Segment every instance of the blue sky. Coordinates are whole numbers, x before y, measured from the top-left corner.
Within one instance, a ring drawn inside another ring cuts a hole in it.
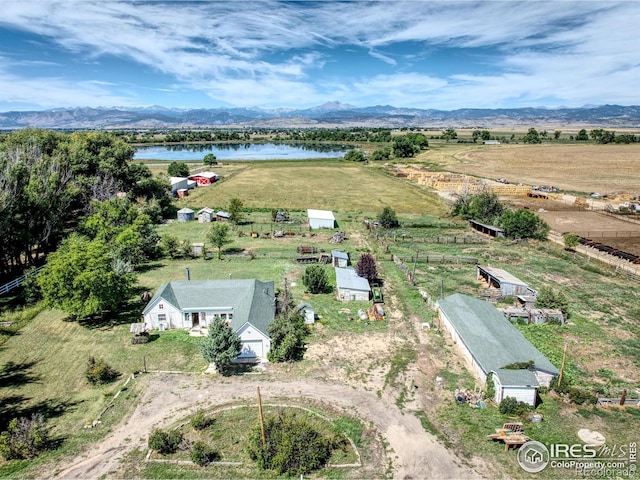
[[[43,109],[82,106],[128,107],[157,105],[187,108],[214,108],[218,107],[307,108],[332,100],[361,107],[377,105],[436,109],[582,106],[588,104],[640,105],[640,2],[636,1],[441,1],[318,1],[278,2],[222,1],[136,2],[65,0],[60,1],[2,0],[0,19],[0,111]]]

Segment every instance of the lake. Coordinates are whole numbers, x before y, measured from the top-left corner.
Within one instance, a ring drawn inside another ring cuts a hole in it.
[[[349,148],[341,145],[314,144],[272,143],[243,143],[223,144],[217,143],[215,144],[190,144],[136,147],[135,159],[151,159],[175,161],[187,161],[202,160],[206,154],[213,153],[219,161],[287,160],[298,160],[324,158],[342,158]]]

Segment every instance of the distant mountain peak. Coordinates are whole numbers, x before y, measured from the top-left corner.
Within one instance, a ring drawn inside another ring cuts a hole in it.
[[[321,105],[313,107],[306,109],[309,111],[327,111],[346,110],[350,110],[358,108],[352,105],[340,103],[339,101],[327,101]]]
[[[204,127],[261,128],[294,128],[298,126],[312,126],[316,128],[356,127],[375,127],[396,128],[409,127],[446,128],[483,128],[548,126],[621,127],[640,128],[640,106],[605,105],[574,108],[502,108],[498,109],[480,108],[467,108],[448,111],[442,110],[396,107],[385,105],[358,107],[333,100],[318,106],[300,110],[287,108],[273,109],[226,107],[206,109],[169,108],[155,105],[135,108],[119,107],[92,107],[61,108],[39,111],[24,111],[0,112],[0,129],[17,129],[25,127],[90,129],[95,128],[200,128]]]

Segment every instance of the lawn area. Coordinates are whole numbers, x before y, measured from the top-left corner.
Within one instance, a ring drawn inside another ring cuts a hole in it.
[[[200,372],[208,366],[197,350],[197,340],[182,331],[163,332],[152,335],[152,341],[143,345],[132,345],[128,323],[108,327],[92,328],[68,321],[63,313],[55,310],[44,310],[4,343],[0,349],[0,415],[3,430],[10,419],[38,412],[45,414],[52,429],[52,435],[60,444],[60,448],[41,457],[29,467],[34,467],[52,457],[75,453],[89,441],[95,440],[106,433],[110,424],[119,420],[135,400],[137,393],[135,385],[129,387],[118,399],[102,420],[104,425],[102,429],[84,429],[84,425],[90,425],[113,398],[129,375],[144,368],[145,361],[148,369]],[[120,378],[111,384],[92,387],[84,377],[88,356],[103,359],[121,374]],[[3,468],[26,467],[26,462],[0,465],[0,476],[5,477]]]
[[[439,198],[425,188],[390,176],[382,166],[353,164],[333,161],[320,162],[253,162],[245,168],[236,170],[226,179],[222,171],[222,181],[206,188],[198,188],[190,192],[188,197],[177,201],[178,207],[200,208],[204,206],[224,209],[234,197],[240,198],[248,208],[280,208],[306,211],[307,208],[326,209],[341,212],[379,212],[386,206],[391,206],[399,213],[428,213],[441,216],[445,211]]]

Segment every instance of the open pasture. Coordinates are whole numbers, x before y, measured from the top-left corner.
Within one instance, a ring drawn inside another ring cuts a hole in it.
[[[620,192],[638,193],[640,181],[640,145],[630,145],[506,145],[476,145],[472,146],[454,145],[422,154],[419,159],[428,162],[432,162],[443,169],[486,178],[505,178],[511,183],[522,183],[532,185],[553,185],[564,190],[578,192],[599,192],[605,194]]]
[[[225,207],[233,197],[240,198],[248,208],[278,208],[300,210],[310,208],[357,212],[379,212],[386,206],[391,206],[399,213],[429,213],[435,215],[443,215],[446,209],[435,194],[422,187],[414,185],[387,174],[382,168],[338,162],[256,162],[226,178],[223,174],[223,181],[208,188],[199,188],[191,192],[188,197],[177,202],[179,207],[198,205]]]

